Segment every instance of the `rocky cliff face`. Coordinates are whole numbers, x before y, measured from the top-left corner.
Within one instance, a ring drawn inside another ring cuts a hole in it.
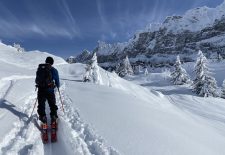
[[[167,17],[165,21],[156,28],[143,31],[139,33],[135,34],[134,38],[125,43],[107,44],[102,42],[98,43],[98,46],[92,51],[97,53],[98,57],[98,61],[101,66],[106,68],[110,67],[114,67],[124,58],[128,55],[132,64],[137,65],[141,64],[157,66],[172,65],[174,62],[177,55],[179,54],[181,58],[181,61],[194,61],[198,50],[201,49],[208,58],[216,57],[219,52],[224,59],[225,57],[225,1],[224,3],[215,8],[211,8],[203,7],[187,11],[184,16],[177,16]],[[84,62],[81,58],[79,62]]]

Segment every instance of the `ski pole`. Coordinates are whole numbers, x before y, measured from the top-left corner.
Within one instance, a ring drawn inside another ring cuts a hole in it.
[[[36,100],[34,104],[34,106],[32,112],[30,116],[31,117],[33,113],[37,103],[38,99],[37,97]]]
[[[63,104],[63,103],[60,91],[58,87],[57,87],[59,94],[60,99],[62,106],[62,110],[65,115]]]

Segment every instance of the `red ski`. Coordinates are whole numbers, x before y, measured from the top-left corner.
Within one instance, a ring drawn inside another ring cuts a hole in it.
[[[44,144],[48,143],[48,127],[47,123],[43,123],[42,125],[41,123],[41,137]]]
[[[55,121],[51,123],[51,142],[54,142],[52,143],[57,142],[57,121]]]

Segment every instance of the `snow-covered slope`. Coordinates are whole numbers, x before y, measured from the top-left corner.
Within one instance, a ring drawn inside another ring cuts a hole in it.
[[[66,64],[66,62],[61,58],[45,52],[36,51],[22,52],[18,52],[17,49],[9,45],[6,45],[2,43],[0,43],[0,62],[4,62],[4,63],[19,67],[23,67],[28,69],[32,69],[37,68],[38,64],[43,63],[44,63],[45,60],[47,56],[51,56],[53,57],[55,61],[55,65]]]
[[[220,127],[220,123],[212,125],[212,119],[222,119],[216,113],[218,112],[217,107],[225,109],[225,106],[222,106],[223,99],[216,99],[212,98],[208,99],[203,99],[199,97],[195,97],[188,88],[178,88],[169,85],[166,74],[156,74],[151,74],[145,83],[140,83],[144,86],[149,88],[148,95],[146,94],[147,90],[123,80],[119,78],[116,82],[115,89],[111,89],[115,86],[112,83],[112,87],[98,86],[93,87],[93,84],[86,83],[85,84],[68,81],[66,91],[72,101],[74,106],[78,107],[85,120],[91,123],[98,131],[104,137],[123,154],[161,154],[207,154],[211,155],[216,154],[220,155],[224,151],[223,146],[225,141],[223,136],[220,135],[220,130],[224,131],[225,130],[224,126]],[[150,86],[163,92],[164,96],[159,92],[153,91]],[[207,119],[202,119],[201,114],[207,114]],[[213,101],[218,102],[214,107]],[[115,80],[110,75],[111,81]],[[142,82],[144,82],[145,77],[143,77]],[[197,109],[194,109],[195,105],[197,105]],[[201,106],[201,104],[206,104],[205,106]],[[194,65],[190,66],[190,70]],[[179,96],[173,98],[171,96]],[[89,100],[85,100],[88,96]]]
[[[37,114],[34,114],[31,118],[30,115],[37,97],[37,92],[35,92],[35,86],[34,81],[37,65],[44,62],[45,58],[52,55],[47,53],[39,52],[17,53],[14,48],[1,44],[0,49],[1,58],[0,63],[1,63],[0,86],[0,123],[2,124],[2,128],[0,131],[0,154],[8,155],[23,154],[23,155],[30,154],[50,154],[59,155],[66,154],[71,155],[75,154],[79,155],[102,154],[110,154],[114,155],[118,154],[114,149],[105,145],[103,139],[92,131],[92,129],[84,122],[82,122],[79,114],[76,110],[76,108],[71,106],[69,100],[65,97],[65,114],[59,111],[60,120],[59,133],[58,137],[59,141],[55,144],[51,144],[43,145],[40,136],[40,129],[37,118]],[[61,58],[53,56],[56,61],[56,69],[66,65],[65,61]],[[66,96],[64,92],[65,85],[62,81],[62,87],[60,88],[63,96]],[[57,103],[60,108],[61,106],[59,100],[59,94],[57,94]],[[64,72],[59,72],[61,76]],[[46,113],[49,114],[49,109]]]
[[[131,155],[169,155],[167,154],[180,155],[200,154],[209,155],[222,155],[225,151],[225,137],[224,114],[225,108],[222,104],[224,100],[215,98],[204,99],[194,96],[187,87],[173,87],[168,83],[166,74],[157,73],[151,74],[147,77],[137,78],[136,81],[138,85],[120,78],[116,74],[107,72],[101,69],[102,85],[81,82],[85,69],[83,64],[63,64],[55,66],[59,71],[62,85],[60,88],[64,102],[65,114],[60,110],[61,105],[58,92],[56,95],[60,118],[57,143],[44,145],[41,141],[39,127],[36,113],[29,119],[36,97],[36,93],[34,90],[34,77],[36,68],[32,69],[21,68],[24,64],[19,62],[13,67],[9,67],[7,62],[8,56],[2,53],[1,65],[5,65],[0,68],[0,122],[2,125],[0,132],[0,154],[13,155],[17,154],[30,155],[42,154],[59,155],[63,154],[72,155],[116,155],[120,154]],[[16,62],[20,58],[25,60],[37,54],[31,51],[29,56],[25,54],[21,57],[16,57],[10,58],[10,62]],[[215,64],[214,67],[223,66],[224,62],[220,64]],[[223,73],[217,71],[219,77]],[[43,58],[49,54],[43,53]],[[39,60],[36,59],[37,62],[31,62],[38,64]],[[192,65],[188,65],[191,71]]]

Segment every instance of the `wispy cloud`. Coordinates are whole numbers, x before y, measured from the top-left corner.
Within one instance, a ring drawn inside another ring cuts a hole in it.
[[[69,7],[66,1],[64,0],[60,0],[58,4],[60,5],[57,5],[61,8],[60,9],[66,18],[67,19],[67,23],[69,24],[71,29],[74,34],[74,35],[79,36],[80,36],[80,32],[79,28],[76,23],[76,21],[73,16]]]
[[[170,14],[170,10],[166,6],[168,5],[168,1],[167,0],[163,0],[159,1],[157,0],[151,3],[144,3],[146,1],[144,1],[143,0],[143,4],[138,7],[138,11],[134,10],[131,10],[133,9],[128,7],[124,8],[120,7],[120,6],[118,3],[117,6],[118,11],[113,25],[117,25],[121,28],[118,28],[125,34],[127,39],[131,38],[134,34],[136,31],[143,30],[147,25],[151,23],[155,23],[162,22],[168,14],[169,16]],[[149,4],[151,5],[146,5]]]
[[[117,37],[117,33],[113,31],[113,29],[111,25],[112,25],[112,22],[109,22],[106,17],[104,10],[105,8],[104,9],[104,4],[102,0],[96,0],[97,9],[98,13],[101,23],[101,32],[102,30],[101,40],[114,39]]]
[[[106,27],[110,27],[107,25],[109,25],[105,17],[105,15],[103,10],[103,8],[104,10],[103,5],[101,0],[96,0],[97,8],[98,13],[101,20],[103,26]]]
[[[17,16],[5,6],[0,2],[0,36],[3,38],[31,38],[35,36],[44,37],[62,37],[66,38],[71,39],[75,37],[79,37],[79,30],[67,4],[65,1],[62,1],[63,7],[62,9],[67,20],[67,25],[61,23],[56,20],[52,17],[48,18],[44,18],[39,16],[39,11],[41,10],[35,10],[33,5],[28,6],[27,10],[29,11],[30,19],[27,15],[26,19],[22,19]]]

